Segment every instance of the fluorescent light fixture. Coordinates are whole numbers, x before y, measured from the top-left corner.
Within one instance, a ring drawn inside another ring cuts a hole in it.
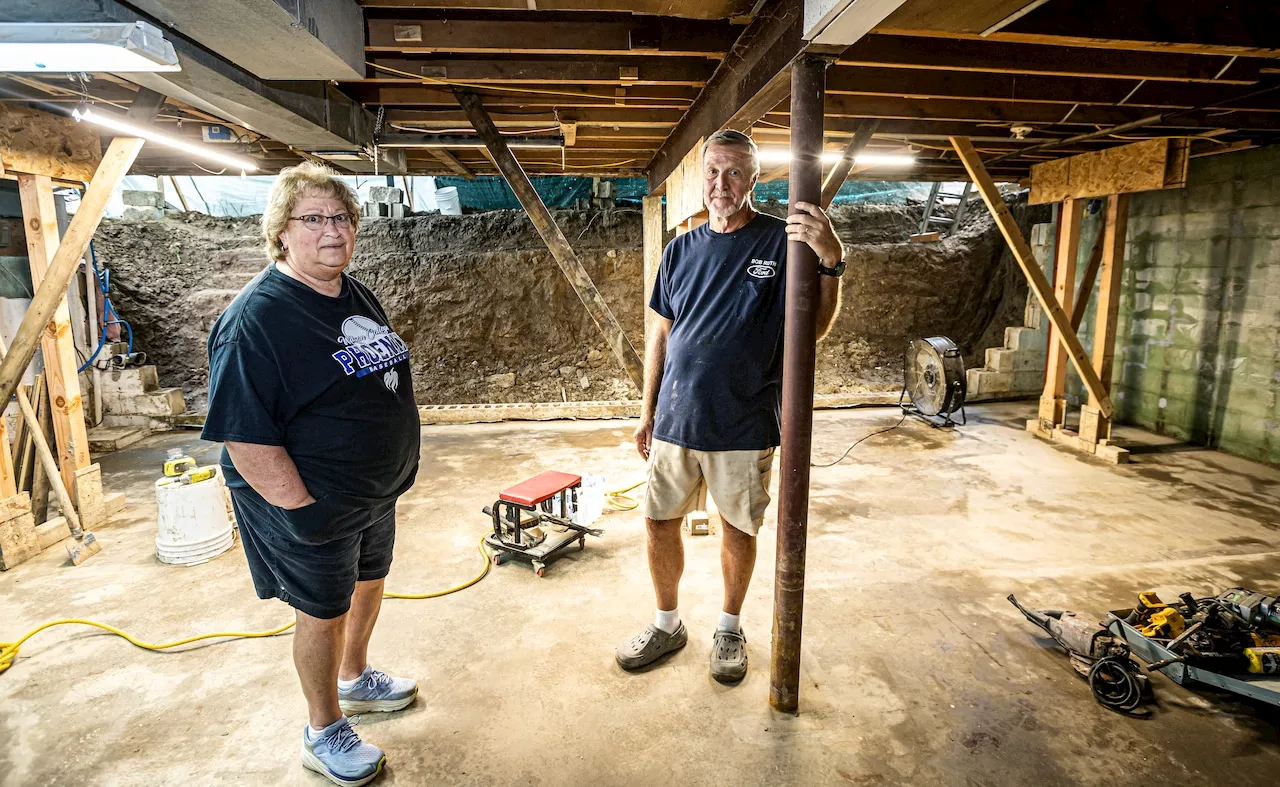
[[[914,166],[916,161],[913,156],[906,154],[887,154],[865,153],[857,156],[854,161],[857,166],[876,167],[894,167],[901,168]],[[791,153],[788,149],[764,148],[759,150],[759,160],[761,164],[781,164],[791,161]],[[841,160],[843,153],[829,151],[822,154],[821,159],[824,164],[833,164]]]
[[[72,116],[79,121],[92,123],[126,136],[138,137],[185,152],[193,156],[246,172],[258,171],[257,165],[249,159],[224,154],[213,150],[207,145],[194,144],[132,123],[118,116],[100,113],[90,108],[73,110]]]
[[[173,45],[165,39],[159,29],[144,22],[132,23],[30,23],[0,24],[0,72],[72,73],[79,72],[132,72],[181,71]]]

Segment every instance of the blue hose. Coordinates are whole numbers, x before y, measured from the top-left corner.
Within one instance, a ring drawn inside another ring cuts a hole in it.
[[[92,241],[89,245],[90,256],[95,278],[103,300],[103,310],[104,322],[98,343],[93,352],[86,361],[76,372],[79,373],[90,367],[105,345],[107,332],[106,328],[111,325],[121,325],[126,329],[128,345],[127,353],[133,353],[133,335],[131,325],[126,321],[120,319],[109,297],[109,270],[105,274],[100,270]]]

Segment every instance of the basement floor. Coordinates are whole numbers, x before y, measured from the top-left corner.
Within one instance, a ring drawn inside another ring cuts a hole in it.
[[[858,446],[841,466],[814,470],[800,715],[774,713],[767,705],[775,515],[771,509],[744,618],[752,669],[742,685],[726,687],[712,681],[705,666],[720,597],[717,537],[688,538],[681,610],[692,634],[689,647],[647,673],[626,675],[613,662],[613,647],[650,621],[652,602],[639,512],[606,514],[605,537],[551,565],[542,580],[520,563],[497,568],[477,587],[433,601],[386,601],[373,641],[375,665],[421,680],[420,699],[403,713],[363,716],[359,733],[388,751],[387,784],[887,784],[1026,785],[1192,783],[1271,785],[1280,769],[1279,712],[1268,706],[1152,678],[1158,702],[1150,719],[1127,718],[1100,708],[1057,651],[1004,600],[1011,591],[1032,607],[1064,607],[1096,615],[1131,605],[1140,590],[1208,594],[1235,585],[1280,592],[1280,470],[1127,429],[1122,436],[1142,445],[1128,466],[1111,466],[1038,440],[1022,430],[1033,402],[971,407],[969,425],[947,433],[914,420]],[[219,642],[164,654],[144,652],[97,630],[66,626],[38,634],[0,681],[0,784],[325,784],[297,761],[304,706],[290,662],[291,637]],[[292,618],[284,604],[255,598],[239,546],[205,565],[181,569],[156,562],[153,484],[168,447],[185,446],[201,462],[215,462],[217,448],[188,432],[156,436],[101,460],[107,490],[127,492],[131,507],[98,533],[105,551],[74,569],[58,547],[0,577],[0,639],[8,640],[49,619],[81,616],[117,625],[145,640],[161,641],[209,631],[270,629]],[[419,592],[445,588],[474,575],[482,563],[475,545],[487,526],[481,509],[501,488],[546,469],[602,473],[617,487],[644,475],[629,438],[635,422],[599,421],[424,427],[420,480],[401,503],[399,541],[389,590]],[[831,461],[857,438],[898,421],[896,410],[821,411],[815,422],[815,461]]]

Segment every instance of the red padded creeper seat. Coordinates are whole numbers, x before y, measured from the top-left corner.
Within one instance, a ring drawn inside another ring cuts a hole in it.
[[[547,471],[517,484],[500,492],[500,499],[509,502],[525,506],[532,507],[581,482],[581,476],[555,471]]]

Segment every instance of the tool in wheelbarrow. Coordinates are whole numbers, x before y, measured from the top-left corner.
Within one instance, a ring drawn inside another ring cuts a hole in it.
[[[1073,612],[1061,610],[1030,610],[1020,603],[1011,593],[1007,598],[1028,620],[1044,631],[1069,654],[1073,669],[1087,680],[1091,690],[1099,703],[1111,710],[1124,713],[1134,713],[1148,691],[1148,679],[1130,656],[1130,648],[1123,640],[1116,637],[1099,623],[1089,621]]]
[[[493,551],[493,563],[499,565],[511,558],[529,561],[537,576],[542,577],[548,564],[575,543],[584,550],[586,535],[603,536],[603,530],[589,527],[576,521],[582,484],[581,476],[555,471],[548,471],[503,490],[492,506],[485,506],[482,511],[491,517],[493,531],[484,541]]]

